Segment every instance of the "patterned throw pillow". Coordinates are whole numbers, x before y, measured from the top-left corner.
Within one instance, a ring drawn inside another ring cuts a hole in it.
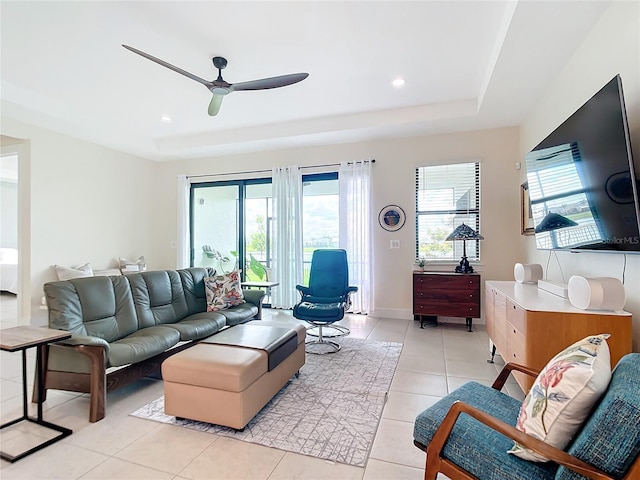
[[[207,302],[207,311],[217,311],[222,310],[245,303],[240,283],[240,270],[235,270],[227,274],[209,277],[205,277],[204,280]]]
[[[588,337],[575,343],[555,356],[540,373],[523,402],[516,425],[517,429],[558,448],[563,450],[568,444],[573,436],[579,429],[594,405],[607,388],[611,377],[610,354],[606,340],[610,335],[603,334]],[[526,460],[545,462],[549,460],[515,443],[514,447],[508,452]]]
[[[55,265],[55,269],[58,280],[63,281],[78,278],[90,277],[94,276],[93,270],[89,262],[75,268],[59,265]]]

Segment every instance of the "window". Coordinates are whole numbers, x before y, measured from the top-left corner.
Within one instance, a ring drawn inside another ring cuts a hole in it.
[[[444,240],[457,226],[464,223],[479,232],[480,222],[480,166],[479,162],[420,167],[416,169],[416,256],[436,260],[446,260],[457,261],[462,254],[463,243]],[[472,261],[479,261],[479,241],[466,241],[466,256]]]

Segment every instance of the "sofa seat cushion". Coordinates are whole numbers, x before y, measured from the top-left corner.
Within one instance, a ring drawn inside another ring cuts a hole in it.
[[[506,453],[513,446],[513,441],[465,414],[461,413],[442,452],[443,456],[469,472],[477,478],[497,480],[511,480],[515,478],[540,479],[553,479],[557,469],[556,464],[530,462]],[[454,402],[459,400],[483,411],[511,425],[515,425],[522,402],[492,388],[473,382],[468,382],[417,416],[414,426],[414,439],[427,447]]]
[[[145,360],[161,353],[177,344],[180,340],[180,333],[175,329],[163,326],[150,327],[139,330],[117,341],[111,343],[108,355],[108,367],[115,367],[138,362]]]
[[[175,329],[180,333],[180,340],[185,341],[198,340],[213,335],[222,329],[226,324],[226,318],[218,312],[201,312],[189,316],[175,323],[163,325],[164,326]]]
[[[258,313],[258,306],[248,303],[244,303],[231,308],[215,312],[224,316],[226,320],[226,324],[230,326],[247,322],[254,318]]]

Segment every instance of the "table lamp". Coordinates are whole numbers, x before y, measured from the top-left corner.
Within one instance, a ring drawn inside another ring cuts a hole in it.
[[[539,233],[556,230],[562,228],[579,225],[574,221],[561,215],[553,212],[549,212],[542,220],[539,225],[535,227],[535,233]]]
[[[469,263],[466,254],[466,240],[483,240],[484,237],[465,224],[463,223],[456,228],[445,240],[450,241],[463,240],[463,255],[459,265],[455,269],[455,273],[474,273],[473,267]]]

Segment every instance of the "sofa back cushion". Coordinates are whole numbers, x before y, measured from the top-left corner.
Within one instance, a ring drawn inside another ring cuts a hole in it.
[[[198,267],[177,270],[182,282],[188,311],[188,315],[207,311],[207,302],[204,281],[204,277],[215,275],[215,269]]]
[[[174,323],[182,319],[188,315],[188,309],[180,276],[175,270],[167,270],[163,271],[149,271],[125,276],[129,281],[138,316],[139,328],[144,328],[158,325]]]
[[[44,289],[49,311],[49,324],[50,328],[65,330],[76,334],[93,336],[101,338],[109,342],[117,340],[138,330],[138,323],[132,295],[126,277],[87,277],[55,282],[45,283]]]
[[[630,353],[623,357],[615,367],[607,390],[598,405],[568,448],[568,453],[600,469],[615,478],[623,478],[640,452],[640,372],[640,353]],[[556,475],[557,480],[577,480],[585,478],[561,466]]]

